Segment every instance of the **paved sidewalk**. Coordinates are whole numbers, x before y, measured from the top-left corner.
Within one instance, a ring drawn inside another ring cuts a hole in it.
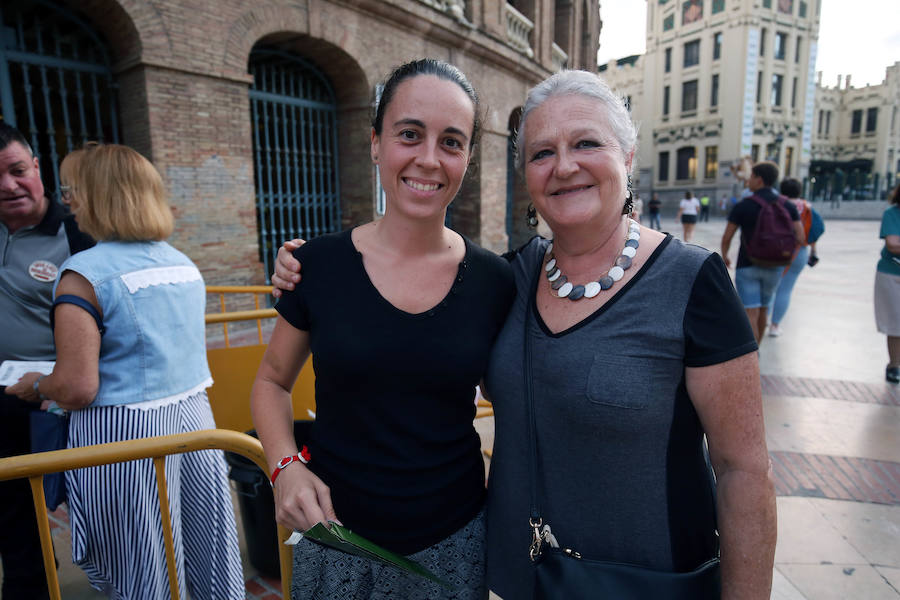
[[[775,471],[779,526],[773,599],[900,599],[900,389],[884,382],[884,368],[887,361],[886,338],[875,330],[873,303],[875,266],[881,246],[878,221],[829,221],[817,249],[821,260],[815,268],[804,269],[795,285],[790,307],[782,323],[783,336],[763,340],[760,357],[768,445]],[[721,219],[698,225],[694,242],[718,251],[725,222]],[[680,237],[682,228],[671,221],[662,223]],[[738,239],[734,239],[732,251],[736,257]]]
[[[887,360],[885,338],[875,330],[872,301],[875,265],[880,247],[877,221],[830,221],[819,245],[820,264],[802,273],[794,289],[791,307],[782,325],[784,335],[763,340],[760,355],[768,445],[774,464],[779,517],[779,529],[773,598],[780,600],[900,599],[900,388],[884,383],[884,366]],[[58,521],[55,531],[65,600],[86,600],[103,597],[88,588],[79,569],[72,567],[68,555],[68,528]],[[278,581],[259,578],[246,563],[248,599],[277,599]],[[697,226],[694,242],[717,251],[725,222],[720,218]],[[487,446],[492,443],[492,418],[476,422]],[[681,236],[681,227],[671,219],[663,219],[664,229]]]

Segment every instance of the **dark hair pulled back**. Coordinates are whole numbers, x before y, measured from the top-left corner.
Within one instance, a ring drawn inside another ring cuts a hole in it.
[[[397,88],[403,81],[422,75],[432,75],[444,80],[457,84],[466,94],[473,103],[474,110],[473,131],[469,146],[470,151],[474,146],[480,136],[481,126],[480,103],[476,92],[464,74],[456,67],[442,60],[426,58],[408,62],[394,69],[384,81],[380,98],[377,103],[372,121],[372,126],[376,134],[380,136],[382,131],[384,115],[394,96]]]

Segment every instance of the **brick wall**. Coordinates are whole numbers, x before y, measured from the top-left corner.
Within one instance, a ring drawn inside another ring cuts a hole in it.
[[[262,0],[250,4],[237,0],[195,0],[188,5],[178,0],[85,0],[76,6],[108,41],[115,65],[123,140],[153,160],[168,185],[178,224],[171,241],[197,263],[209,284],[256,284],[265,281],[259,257],[254,190],[254,170],[248,92],[251,81],[246,69],[250,52],[258,42],[288,51],[316,65],[331,83],[337,100],[342,225],[347,227],[374,217],[374,172],[369,158],[370,114],[373,86],[395,66],[412,58],[432,56],[456,63],[472,80],[488,109],[481,149],[454,207],[456,223],[467,236],[498,252],[507,248],[506,203],[508,120],[530,86],[549,74],[549,45],[553,40],[552,1],[536,0],[535,60],[530,60],[504,43],[503,0],[472,0],[465,13],[471,24],[462,23],[416,0],[360,0],[352,4],[326,0]],[[517,187],[514,221],[521,218],[522,189]],[[597,29],[595,17],[586,26]]]

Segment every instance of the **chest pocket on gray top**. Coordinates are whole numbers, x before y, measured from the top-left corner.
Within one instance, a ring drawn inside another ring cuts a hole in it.
[[[642,411],[652,404],[656,398],[674,394],[674,388],[679,383],[680,375],[673,383],[668,361],[597,353],[594,357],[586,382],[586,396],[591,402],[601,405]]]

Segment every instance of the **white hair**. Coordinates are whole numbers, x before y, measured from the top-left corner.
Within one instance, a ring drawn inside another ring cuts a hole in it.
[[[622,97],[613,92],[606,82],[597,74],[581,70],[563,70],[547,78],[529,91],[520,120],[516,141],[516,167],[521,170],[524,168],[525,124],[530,113],[551,98],[566,95],[576,95],[597,100],[606,108],[605,115],[625,158],[636,146],[637,131]]]

